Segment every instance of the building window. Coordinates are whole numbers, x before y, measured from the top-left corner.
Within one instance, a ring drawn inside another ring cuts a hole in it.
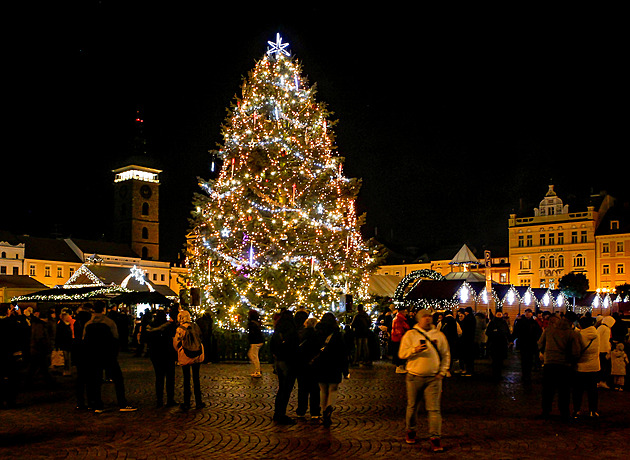
[[[29,276],[36,276],[36,266],[34,265],[30,265],[29,268]]]
[[[148,239],[149,237],[149,233],[147,228],[145,227],[143,227],[142,230],[142,238],[144,239]]]
[[[69,270],[69,276],[72,277],[74,275],[75,269],[72,267],[70,267]]]
[[[564,233],[558,233],[558,244],[560,245],[564,244]]]
[[[526,246],[528,247],[532,247],[533,245],[533,240],[532,235],[527,235],[527,239]]]
[[[7,267],[5,266],[0,266],[0,274],[6,275],[7,273]]]
[[[547,267],[546,260],[546,259],[543,255],[540,259],[540,268],[543,269]]]
[[[3,251],[1,254],[1,258],[3,258],[3,259],[7,257],[6,252]]]
[[[581,243],[586,243],[588,242],[587,235],[587,231],[583,230],[582,232],[581,230]]]
[[[549,258],[549,262],[548,264],[549,268],[555,268],[556,262],[555,263],[555,258],[554,256],[550,256]]]
[[[149,214],[149,204],[145,202],[142,205],[142,215],[144,216],[148,216]]]
[[[58,266],[57,269],[57,278],[63,278],[63,267]]]
[[[610,265],[606,264],[605,263],[602,267],[602,275],[609,275],[610,273]]]
[[[165,275],[163,274],[161,274],[160,277],[161,282],[164,282],[165,280]]]
[[[550,233],[549,236],[549,245],[555,245],[555,235],[554,233]]]
[[[524,239],[523,235],[519,235],[518,238],[518,247],[524,247]]]
[[[572,231],[571,234],[571,243],[573,244],[577,244],[578,240],[578,236],[577,231]]]
[[[45,271],[44,276],[46,277],[50,277],[51,275],[51,267],[49,266],[45,266]]]
[[[585,258],[582,254],[577,254],[574,258],[574,264],[573,262],[574,267],[583,267],[586,265]]]
[[[617,274],[619,275],[621,275],[625,274],[625,268],[624,264],[617,264]]]
[[[19,268],[17,267],[13,267],[13,273],[11,274],[15,275],[19,275]]]
[[[540,243],[539,241],[540,246],[544,246],[546,243],[546,235],[544,234],[540,234]]]
[[[563,255],[559,255],[558,258],[558,268],[563,268],[564,266],[564,257]]]
[[[610,222],[610,229],[613,230],[619,230],[619,221],[614,220]]]
[[[620,241],[616,243],[616,252],[619,253],[623,253],[624,251],[624,243]]]
[[[603,243],[602,244],[602,254],[609,254],[610,252],[610,244],[607,242]]]

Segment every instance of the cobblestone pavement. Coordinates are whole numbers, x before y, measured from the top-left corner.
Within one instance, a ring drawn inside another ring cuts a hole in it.
[[[426,437],[414,446],[404,443],[404,375],[395,373],[392,365],[386,362],[376,363],[373,368],[352,368],[350,379],[342,382],[332,427],[326,428],[307,418],[292,426],[278,426],[271,421],[276,381],[270,365],[263,365],[263,379],[251,379],[248,364],[206,364],[201,369],[202,388],[207,408],[185,412],[177,408],[155,408],[152,368],[148,359],[124,354],[121,358],[129,402],[140,407],[137,412],[121,413],[115,410],[97,414],[75,411],[71,377],[58,377],[60,388],[52,392],[38,386],[21,395],[19,409],[0,411],[0,458],[138,458],[305,459],[359,459],[366,458],[395,459],[438,455],[443,458],[522,459],[545,458],[630,458],[630,393],[600,390],[600,421],[564,423],[557,419],[541,420],[536,418],[540,411],[540,373],[536,373],[531,387],[527,388],[520,383],[517,357],[510,358],[503,383],[490,382],[488,362],[478,361],[478,375],[471,377],[453,377],[445,380],[443,399],[443,454],[430,453]],[[103,385],[104,402],[113,404],[115,399],[112,385]],[[419,435],[423,436],[427,418],[421,413]],[[181,374],[177,373],[178,395],[181,399]],[[294,416],[295,390],[289,412]]]

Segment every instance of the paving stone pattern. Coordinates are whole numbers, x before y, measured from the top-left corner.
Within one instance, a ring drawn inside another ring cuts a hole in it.
[[[20,396],[20,408],[0,411],[0,458],[83,458],[176,459],[180,458],[261,459],[396,459],[437,456],[444,458],[519,459],[561,458],[630,459],[630,393],[600,390],[600,421],[563,423],[559,419],[541,420],[536,418],[540,411],[540,373],[535,373],[532,386],[521,385],[516,355],[510,358],[503,383],[491,382],[488,362],[478,361],[478,375],[471,377],[453,377],[445,380],[443,399],[443,453],[435,454],[429,451],[426,436],[426,415],[420,412],[420,442],[414,446],[404,443],[405,376],[394,372],[393,366],[386,362],[378,362],[371,368],[352,368],[351,379],[342,381],[332,426],[326,429],[316,420],[302,419],[294,426],[279,426],[272,422],[276,380],[270,365],[263,365],[262,379],[251,379],[248,364],[206,364],[201,369],[202,389],[207,408],[185,412],[177,408],[155,408],[153,374],[150,360],[125,354],[120,357],[129,401],[140,408],[137,412],[120,413],[116,409],[113,385],[103,384],[103,400],[112,409],[102,414],[75,411],[71,377],[58,377],[61,386],[53,392],[38,386]],[[177,396],[181,399],[181,374],[177,368]],[[288,413],[294,417],[296,389]]]

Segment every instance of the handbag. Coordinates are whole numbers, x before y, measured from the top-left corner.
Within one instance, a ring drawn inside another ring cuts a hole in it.
[[[54,367],[63,367],[65,363],[64,355],[62,350],[54,350],[52,351],[51,360],[51,365]]]

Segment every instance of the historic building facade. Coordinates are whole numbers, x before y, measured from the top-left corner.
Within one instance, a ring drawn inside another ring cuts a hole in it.
[[[570,272],[582,273],[586,276],[591,287],[597,286],[595,239],[595,233],[598,222],[599,213],[590,205],[585,212],[570,212],[567,206],[556,194],[551,184],[547,193],[538,207],[534,209],[534,216],[517,218],[515,214],[511,214],[508,222],[510,271],[512,283],[521,286],[557,288],[559,279]]]

